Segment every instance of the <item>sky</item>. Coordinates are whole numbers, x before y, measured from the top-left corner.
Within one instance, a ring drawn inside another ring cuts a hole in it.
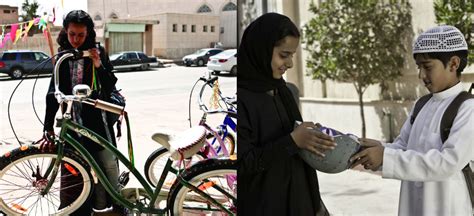
[[[29,0],[30,4],[34,1],[39,2],[38,14],[41,15],[46,11],[52,18],[52,9],[55,8],[56,14],[56,18],[55,25],[62,25],[62,17],[70,11],[77,9],[81,9],[87,12],[87,0]],[[0,5],[4,5],[17,6],[19,9],[19,14],[22,14],[21,7],[22,3],[26,0],[0,0]]]

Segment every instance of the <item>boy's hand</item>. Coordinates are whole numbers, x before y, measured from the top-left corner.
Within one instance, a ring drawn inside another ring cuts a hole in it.
[[[294,129],[292,133],[290,134],[292,138],[298,147],[304,149],[308,150],[321,157],[325,156],[324,151],[332,149],[337,145],[332,137],[322,132],[315,130],[316,126],[311,122],[304,122]]]
[[[371,169],[372,171],[376,171],[382,165],[384,148],[381,144],[376,146],[370,147],[361,151],[357,153],[351,157],[350,162],[354,162],[353,163],[350,168],[353,168],[358,165],[361,164],[363,165],[365,169]]]

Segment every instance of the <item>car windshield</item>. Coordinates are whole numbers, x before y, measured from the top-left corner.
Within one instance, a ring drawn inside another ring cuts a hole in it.
[[[202,54],[208,51],[209,50],[203,49],[196,51],[195,54],[198,55]]]
[[[122,55],[120,54],[114,54],[109,57],[111,61],[112,60],[115,60],[120,56]]]

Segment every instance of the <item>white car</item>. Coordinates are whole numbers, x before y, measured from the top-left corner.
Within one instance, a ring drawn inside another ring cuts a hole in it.
[[[233,75],[237,75],[237,50],[235,49],[230,49],[222,52],[216,55],[210,57],[207,66],[208,69],[214,71],[215,74],[219,74],[222,71],[226,71]]]

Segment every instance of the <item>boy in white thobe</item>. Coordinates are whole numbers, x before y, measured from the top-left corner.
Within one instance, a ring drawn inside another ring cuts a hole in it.
[[[381,145],[378,141],[367,139],[361,139],[361,144],[368,148],[354,155],[351,160],[355,161],[353,166],[361,164],[367,169],[375,170],[382,168],[382,177],[402,180],[399,205],[399,215],[426,216],[473,216],[473,211],[465,179],[461,170],[474,158],[474,100],[467,100],[461,105],[455,118],[448,139],[443,143],[440,134],[440,125],[441,119],[447,107],[463,89],[460,80],[460,76],[467,63],[468,48],[463,35],[458,29],[452,26],[438,26],[423,33],[417,38],[413,46],[413,54],[419,69],[419,76],[432,96],[419,112],[412,124],[409,117],[401,129],[400,134],[393,143]]]

